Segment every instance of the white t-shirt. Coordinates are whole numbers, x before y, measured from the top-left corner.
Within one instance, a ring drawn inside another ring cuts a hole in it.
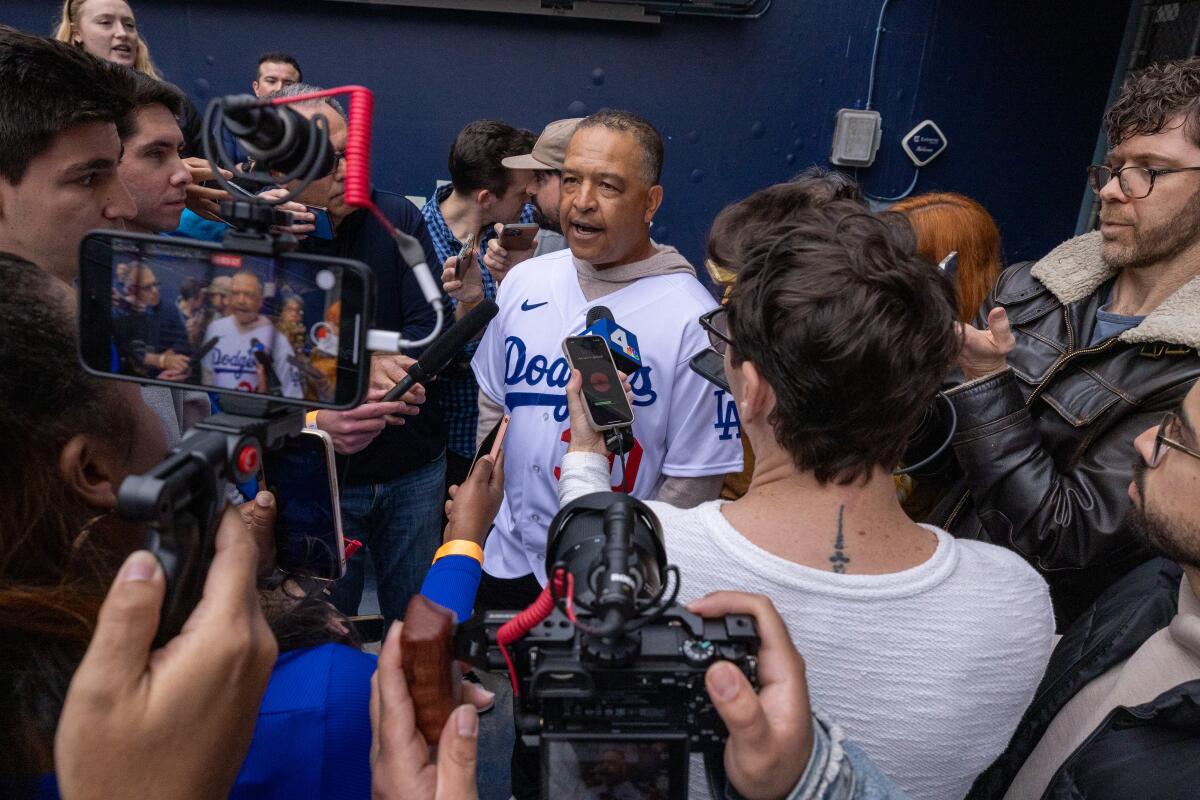
[[[911,569],[884,575],[839,574],[796,564],[758,547],[735,529],[719,511],[725,501],[714,501],[686,510],[655,502],[648,503],[662,524],[668,560],[681,569],[680,603],[724,588],[768,595],[786,622],[794,644],[805,659],[810,698],[914,800],[962,800],[976,777],[1004,751],[1044,672],[1053,648],[1054,619],[1047,585],[1031,566],[1011,551],[979,541],[956,539],[940,529],[924,525],[939,538],[932,558]],[[602,463],[595,454],[572,454],[563,459],[563,503],[600,488]],[[691,798],[708,798],[701,759],[693,757],[690,774]]]
[[[205,332],[202,343],[218,336],[219,342],[204,358],[203,367],[206,383],[215,386],[249,392],[254,392],[257,385],[256,360],[254,356],[256,339],[271,357],[275,374],[279,381],[283,396],[297,398],[303,397],[303,385],[299,371],[287,361],[294,352],[286,337],[280,334],[266,317],[260,317],[253,327],[243,331],[233,316],[227,316],[212,321]]]
[[[698,318],[716,304],[695,277],[677,273],[644,278],[590,303],[580,289],[570,249],[528,260],[506,278],[498,297],[499,312],[484,334],[472,364],[480,389],[512,418],[505,440],[505,499],[485,546],[485,570],[498,578],[514,578],[532,573],[544,584],[546,579],[544,563],[547,529],[558,508],[557,470],[570,438],[565,391],[571,372],[561,346],[564,338],[584,331],[588,309],[599,304],[610,309],[617,324],[637,337],[644,367],[632,376],[635,448],[625,457],[632,495],[641,499],[656,497],[664,476],[700,477],[742,470],[740,428],[733,400],[688,367],[689,358],[709,344]],[[609,484],[622,486],[621,462],[613,459]]]

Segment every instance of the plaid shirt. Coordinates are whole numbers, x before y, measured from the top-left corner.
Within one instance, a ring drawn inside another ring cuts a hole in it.
[[[478,398],[479,388],[469,364],[478,346],[478,339],[467,344],[451,366],[441,374],[443,412],[447,433],[447,446],[450,451],[465,458],[474,456],[478,413]],[[450,257],[458,255],[463,246],[447,225],[439,205],[453,190],[449,184],[436,189],[434,194],[421,209],[440,265]],[[482,261],[488,242],[497,235],[490,226],[479,242],[476,256],[482,279],[484,298],[494,300],[497,292],[497,283]],[[533,204],[526,204],[519,219],[523,223],[533,222],[534,214]],[[451,310],[456,306],[456,300],[450,298]]]

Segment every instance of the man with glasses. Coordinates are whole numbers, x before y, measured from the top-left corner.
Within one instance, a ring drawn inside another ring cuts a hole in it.
[[[1196,486],[1200,484],[1200,387],[1193,387],[1177,411],[1168,412],[1159,424],[1140,432],[1134,443],[1138,458],[1127,492],[1133,503],[1127,519],[1132,529],[1149,549],[1164,556],[1138,567],[1109,589],[1079,622],[1068,631],[1054,653],[1042,686],[1005,754],[977,782],[972,797],[1015,798],[1054,796],[1105,798],[1194,796],[1200,777],[1200,607],[1200,507],[1196,502]]]
[[[1038,262],[1015,265],[1002,274],[981,312],[978,328],[967,327],[959,364],[968,380],[950,393],[959,417],[955,448],[964,475],[930,519],[959,536],[987,540],[1015,549],[1041,571],[1050,584],[1060,627],[1065,627],[1116,579],[1149,556],[1124,521],[1129,502],[1126,490],[1131,474],[1126,453],[1137,434],[1179,402],[1200,371],[1200,238],[1200,59],[1154,65],[1129,79],[1105,117],[1111,147],[1104,164],[1089,168],[1091,181],[1102,202],[1101,229],[1064,243]]]

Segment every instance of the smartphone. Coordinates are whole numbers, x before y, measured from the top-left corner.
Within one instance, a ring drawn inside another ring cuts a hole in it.
[[[506,251],[527,251],[534,246],[536,237],[540,229],[539,225],[535,223],[505,224],[500,235],[500,244]]]
[[[344,535],[340,513],[339,494],[333,442],[327,432],[305,428],[299,435],[289,438],[283,446],[264,453],[263,472],[267,489],[275,495],[277,507],[275,530],[277,567],[288,574],[325,580],[335,580],[343,576],[346,568]]]
[[[730,392],[724,368],[724,357],[710,346],[695,354],[689,361],[689,365],[692,370],[726,392]]]
[[[327,208],[316,206],[306,206],[307,210],[314,214],[314,218],[315,230],[308,235],[325,240],[331,240],[335,237],[329,213]]]
[[[461,280],[466,269],[476,256],[475,251],[475,234],[471,232],[468,236],[456,259],[455,266],[455,276],[456,280]]]
[[[631,425],[634,420],[633,411],[625,394],[610,350],[602,337],[593,335],[567,337],[563,343],[563,350],[572,368],[580,370],[583,378],[582,392],[589,421],[594,430],[601,431]]]
[[[495,460],[499,456],[508,427],[510,419],[509,415],[504,415],[493,427],[476,450],[468,474],[473,470],[476,463],[485,455],[490,454]]]
[[[79,292],[81,361],[92,374],[175,388],[198,388],[219,393],[259,393],[288,404],[343,409],[358,405],[365,394],[370,368],[364,345],[374,307],[374,276],[364,264],[351,260],[292,253],[273,255],[224,248],[216,243],[110,231],[88,233],[81,245]],[[213,316],[194,346],[175,308],[181,283],[190,277],[205,285]],[[165,369],[162,363],[168,351],[188,357],[188,368]],[[338,345],[318,351],[314,331]]]

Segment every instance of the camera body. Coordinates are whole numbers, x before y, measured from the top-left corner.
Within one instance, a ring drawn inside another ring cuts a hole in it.
[[[621,741],[652,735],[659,741],[683,735],[691,752],[722,753],[727,733],[709,698],[704,684],[706,669],[718,660],[732,661],[756,687],[758,638],[753,618],[745,614],[704,619],[678,606],[672,606],[657,619],[611,643],[586,633],[573,625],[559,608],[512,646],[513,663],[518,675],[521,696],[514,699],[515,723],[527,746],[537,747],[541,736]],[[487,668],[503,671],[506,665],[496,643],[496,632],[515,615],[511,612],[489,612],[474,623],[483,627],[487,641]],[[462,652],[474,661],[480,653]]]

